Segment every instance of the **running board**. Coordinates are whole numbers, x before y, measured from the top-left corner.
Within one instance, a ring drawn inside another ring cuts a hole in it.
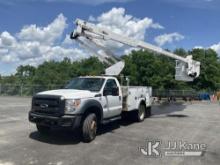
[[[116,116],[112,118],[104,119],[102,122],[102,124],[107,124],[114,121],[122,119],[121,118],[121,114],[120,116]]]

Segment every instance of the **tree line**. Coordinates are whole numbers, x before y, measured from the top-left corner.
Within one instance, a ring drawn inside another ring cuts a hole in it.
[[[197,60],[201,62],[201,73],[200,77],[196,79],[192,82],[184,82],[176,81],[174,77],[175,73],[175,60],[159,55],[154,55],[152,52],[140,50],[138,51],[133,51],[128,55],[121,56],[125,63],[125,67],[122,74],[129,77],[131,85],[136,85],[151,86],[155,89],[175,89],[179,90],[186,89],[193,89],[199,91],[215,91],[219,89],[220,85],[220,59],[215,51],[211,49],[195,49],[188,51],[181,49],[177,49],[173,52],[184,57],[188,54],[193,55],[193,59]],[[92,57],[79,61],[71,61],[70,59],[66,58],[59,62],[57,61],[46,61],[42,64],[37,67],[35,67],[28,65],[24,66],[22,65],[17,68],[16,73],[9,76],[0,76],[0,84],[2,85],[6,84],[17,85],[30,86],[37,85],[41,87],[41,88],[56,85],[57,88],[61,88],[69,81],[73,78],[78,76],[93,75],[99,75],[103,74],[105,69],[108,65],[99,61],[97,57]]]

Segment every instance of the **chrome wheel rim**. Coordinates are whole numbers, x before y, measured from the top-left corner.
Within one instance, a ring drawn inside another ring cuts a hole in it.
[[[139,111],[139,116],[140,120],[143,120],[145,116],[145,109],[143,105],[141,105]]]
[[[94,119],[91,123],[90,128],[90,133],[92,134],[90,134],[93,139],[96,135],[97,128],[97,124],[95,120]]]

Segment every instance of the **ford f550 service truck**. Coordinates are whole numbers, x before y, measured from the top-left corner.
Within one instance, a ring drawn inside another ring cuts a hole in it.
[[[134,111],[134,116],[137,121],[143,121],[146,116],[150,116],[151,112],[151,97],[152,91],[151,87],[143,87],[121,86],[115,77],[99,76],[93,77],[90,76],[86,77],[79,77],[74,79],[63,89],[47,91],[39,93],[32,98],[32,108],[29,114],[29,121],[36,123],[37,129],[42,133],[48,132],[52,126],[57,125],[74,129],[80,128],[82,132],[83,138],[86,141],[90,141],[95,138],[98,125],[118,119],[120,119],[123,111],[126,112]]]
[[[29,113],[29,121],[36,123],[37,128],[40,133],[46,133],[55,125],[77,129],[81,132],[84,141],[89,142],[93,140],[96,137],[97,127],[105,123],[119,119],[123,113],[132,112],[133,117],[138,121],[143,121],[146,116],[150,116],[151,112],[151,99],[152,91],[151,87],[133,86],[121,86],[115,76],[118,76],[124,67],[124,62],[122,61],[117,62],[118,58],[111,54],[109,50],[104,51],[104,56],[99,51],[95,52],[102,61],[106,62],[110,59],[115,62],[115,64],[106,69],[105,76],[90,76],[74,78],[64,89],[53,90],[49,91],[41,92],[33,96],[31,109]],[[192,60],[192,56],[182,57],[147,43],[114,33],[107,29],[101,28],[91,23],[77,19],[76,22],[76,30],[71,34],[71,38],[77,41],[82,45],[92,51],[94,51],[94,46],[104,49],[105,45],[104,42],[109,40],[137,48],[147,50],[176,59],[176,73],[175,77],[177,80],[192,81],[200,75],[200,62]]]

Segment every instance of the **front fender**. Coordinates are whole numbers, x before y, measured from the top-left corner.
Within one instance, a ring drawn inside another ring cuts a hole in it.
[[[100,115],[101,119],[103,118],[103,108],[100,102],[94,99],[90,99],[85,101],[84,101],[80,108],[80,114],[82,114],[86,113],[87,110],[92,109],[96,109]]]

